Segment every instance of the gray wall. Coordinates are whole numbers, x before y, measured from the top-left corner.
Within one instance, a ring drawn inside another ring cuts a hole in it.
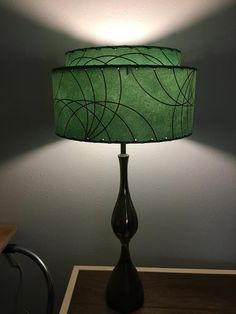
[[[38,253],[51,270],[55,283],[57,299],[57,314],[73,264],[114,265],[119,255],[119,244],[110,228],[110,218],[117,194],[119,184],[117,155],[119,151],[118,145],[80,143],[58,139],[53,133],[52,95],[50,74],[51,68],[63,64],[63,52],[78,47],[92,45],[92,43],[79,42],[63,34],[45,28],[2,7],[0,11],[0,30],[1,34],[0,59],[1,70],[0,83],[1,88],[0,125],[1,144],[0,185],[0,222],[16,223],[19,229],[14,239],[15,242]],[[136,265],[148,266],[236,268],[236,221],[235,198],[236,188],[235,157],[235,94],[236,46],[234,37],[236,33],[236,16],[235,7],[230,7],[188,28],[152,44],[178,47],[183,51],[184,63],[198,67],[197,99],[194,134],[191,138],[168,143],[127,146],[130,155],[129,176],[130,188],[140,221],[139,231],[132,242],[132,255]],[[22,300],[33,314],[44,313],[45,292],[42,278],[37,268],[24,258],[17,258],[25,269],[24,286]],[[11,313],[18,276],[17,271],[9,266],[4,257],[0,255],[0,294],[5,314]]]

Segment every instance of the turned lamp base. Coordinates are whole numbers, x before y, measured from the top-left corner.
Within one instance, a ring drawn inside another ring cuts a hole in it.
[[[144,294],[142,284],[137,271],[130,259],[128,247],[122,245],[122,250],[121,257],[116,267],[114,268],[107,286],[106,295],[106,301],[109,307],[118,312],[125,313],[133,312],[143,306]]]
[[[107,285],[106,294],[106,301],[109,307],[116,311],[123,313],[127,313],[132,312],[142,307],[144,300],[144,294],[142,284],[137,271],[131,260],[129,250],[129,242],[138,229],[138,222],[137,215],[130,196],[128,185],[128,177],[127,172],[129,155],[126,154],[126,148],[125,144],[121,144],[121,154],[118,155],[120,164],[120,188],[117,200],[112,217],[112,227],[115,234],[121,242],[121,253],[119,261],[112,273]]]

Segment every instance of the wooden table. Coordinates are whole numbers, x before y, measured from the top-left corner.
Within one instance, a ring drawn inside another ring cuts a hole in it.
[[[1,253],[10,241],[13,236],[16,232],[17,228],[17,226],[13,224],[0,224],[0,253]]]
[[[138,268],[144,286],[145,294],[145,300],[143,308],[135,312],[137,314],[218,314],[236,314],[236,270],[198,269],[157,268]],[[107,307],[105,303],[105,289],[112,267],[92,266],[74,266],[60,312],[60,314],[114,314],[115,312]]]

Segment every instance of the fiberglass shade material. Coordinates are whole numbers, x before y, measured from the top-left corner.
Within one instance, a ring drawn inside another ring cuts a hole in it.
[[[145,64],[146,60],[146,55],[135,56],[136,63],[139,59],[139,65],[121,64],[121,58],[119,58],[119,65],[109,63],[105,64],[69,66],[53,70],[53,84],[56,133],[60,136],[71,139],[84,141],[116,143],[155,142],[180,138],[190,135],[192,131],[196,73],[195,69],[169,65],[165,66]],[[96,59],[101,60],[101,52],[111,54],[111,48],[92,49],[98,54]],[[125,47],[126,51],[132,53],[135,48]],[[114,49],[117,57],[119,49]],[[83,49],[83,54],[86,55],[87,50]],[[82,57],[76,61],[82,62]],[[159,54],[160,48],[156,48]],[[123,49],[119,50],[123,55]],[[103,61],[108,60],[104,57]]]
[[[89,65],[87,66],[96,65],[161,65],[180,65],[181,58],[181,54],[179,50],[161,47],[157,47],[135,46],[118,46],[116,47],[95,47],[83,49],[79,49],[71,51],[65,54],[65,62],[66,66]]]

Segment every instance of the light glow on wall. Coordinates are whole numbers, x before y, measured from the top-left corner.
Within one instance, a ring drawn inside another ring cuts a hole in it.
[[[17,11],[33,20],[49,27],[67,34],[75,38],[96,44],[135,44],[149,42],[154,40],[158,40],[168,35],[197,22],[203,18],[226,6],[236,0],[158,0],[123,0],[119,1],[115,0],[102,0],[98,1],[90,0],[20,0],[14,1],[4,0],[0,0],[1,3]]]

